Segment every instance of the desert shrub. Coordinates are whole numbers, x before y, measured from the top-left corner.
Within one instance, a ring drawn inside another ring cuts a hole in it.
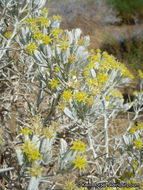
[[[11,0],[5,0],[1,2],[1,13],[0,28],[1,32],[0,39],[0,53],[1,65],[0,70],[1,78],[1,82],[5,85],[5,89],[1,93],[1,101],[4,107],[1,111],[0,143],[2,156],[0,174],[2,179],[1,188],[13,189],[27,189],[29,190],[62,188],[66,190],[72,189],[81,190],[86,189],[79,180],[84,176],[86,177],[85,184],[89,181],[95,184],[98,182],[106,183],[117,182],[126,182],[131,183],[141,181],[142,173],[142,122],[135,128],[134,123],[141,115],[143,103],[143,95],[142,91],[143,79],[143,73],[139,70],[139,75],[141,80],[140,87],[140,91],[135,93],[135,99],[133,102],[125,103],[120,88],[134,78],[128,69],[113,56],[99,50],[89,50],[89,36],[83,36],[80,29],[75,29],[71,31],[61,29],[60,24],[61,18],[58,14],[48,18],[48,10],[44,8],[45,2],[40,0],[35,1],[23,0],[19,1]],[[114,120],[119,114],[127,112],[133,106],[135,113],[133,117],[128,112],[128,118],[129,122],[124,132],[120,132],[114,124]],[[133,174],[128,178],[124,177],[127,170]],[[140,189],[138,183],[136,188]],[[15,120],[10,123],[10,119]]]

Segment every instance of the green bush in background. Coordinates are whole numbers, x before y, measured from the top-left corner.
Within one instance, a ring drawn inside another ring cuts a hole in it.
[[[133,42],[133,40],[129,40],[128,42],[128,46],[129,48],[124,54],[124,58],[128,60],[128,61],[134,70],[135,69],[137,71],[139,69],[143,70],[143,64],[142,66],[143,60],[143,45],[142,41],[138,41],[140,40]]]
[[[120,16],[124,19],[123,20],[129,21],[133,18],[131,17],[134,16],[140,17],[143,13],[143,0],[107,0],[107,2],[113,5],[115,9],[119,12]]]

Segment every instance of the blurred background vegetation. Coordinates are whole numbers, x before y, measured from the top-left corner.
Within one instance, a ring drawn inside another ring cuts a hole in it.
[[[113,8],[117,10],[119,14],[122,18],[122,21],[127,23],[131,23],[133,22],[134,24],[135,20],[133,19],[141,19],[143,15],[143,0],[107,0],[107,2],[113,6]]]

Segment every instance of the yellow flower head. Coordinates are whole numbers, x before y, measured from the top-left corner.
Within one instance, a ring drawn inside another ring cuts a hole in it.
[[[112,95],[113,96],[117,98],[118,98],[122,99],[123,97],[122,93],[118,90],[116,89],[111,89],[110,92]]]
[[[41,169],[41,166],[33,164],[31,168],[29,168],[29,172],[31,176],[40,177],[41,177],[43,169],[42,167]]]
[[[53,131],[56,131],[60,129],[60,123],[59,122],[51,121],[51,126],[50,126]]]
[[[62,97],[62,99],[63,97],[65,101],[69,102],[71,98],[73,95],[71,90],[64,90]]]
[[[32,130],[28,128],[25,128],[20,131],[25,135],[27,135],[32,134]]]
[[[4,143],[2,137],[3,132],[1,128],[0,129],[0,145],[4,145]]]
[[[31,25],[32,30],[35,32],[38,30],[38,27],[35,23]]]
[[[46,17],[39,17],[35,20],[39,23],[40,23],[41,26],[45,27],[49,26],[49,19]]]
[[[12,32],[9,31],[5,33],[4,36],[8,39],[11,37],[12,33]]]
[[[89,70],[95,67],[95,64],[92,60],[87,66],[85,69],[85,70]]]
[[[42,42],[47,45],[52,42],[52,39],[50,37],[45,35],[45,36],[42,37]]]
[[[61,29],[54,28],[56,29],[52,29],[51,33],[53,36],[54,37],[58,37],[61,33],[62,35],[63,30]]]
[[[77,89],[79,85],[79,82],[77,81],[72,81],[70,86],[73,88]]]
[[[139,92],[135,90],[134,92],[133,90],[133,95],[136,96]]]
[[[38,159],[42,159],[40,157],[40,153],[38,149],[36,147],[35,149],[35,144],[29,140],[26,140],[23,145],[22,147],[23,151],[26,155],[28,157],[29,161],[33,161],[33,162],[37,160]]]
[[[26,49],[29,54],[33,54],[37,47],[36,43],[34,42],[30,43],[27,47],[26,45]]]
[[[84,102],[85,103],[86,102],[88,98],[87,97],[88,95],[84,92],[80,92],[78,91],[75,95],[75,100],[77,100],[79,102]]]
[[[69,37],[65,34],[63,34],[60,39],[62,42],[68,42],[69,41]]]
[[[139,139],[134,140],[134,146],[137,146],[135,147],[139,149],[143,148],[143,143],[142,138],[137,138]]]
[[[76,188],[77,187],[74,181],[69,181],[69,180],[65,182],[64,185],[63,190],[72,190]]]
[[[109,96],[105,96],[105,100],[108,101],[110,100]]]
[[[129,133],[134,134],[136,130],[135,128],[131,128],[129,132]]]
[[[72,77],[77,75],[76,72],[71,72],[70,75]]]
[[[47,127],[43,129],[43,133],[46,137],[51,139],[52,138],[53,138],[55,133],[54,132],[52,128],[51,127]]]
[[[88,71],[84,71],[83,75],[86,77],[90,76],[89,75],[89,72]]]
[[[48,9],[44,8],[43,10],[42,8],[42,12],[45,17],[48,13]]]
[[[55,87],[58,87],[59,83],[59,81],[55,79],[54,79],[49,82],[49,83],[51,87],[52,91]]]
[[[63,19],[62,18],[60,15],[53,15],[52,19],[54,20],[58,20],[59,22]]]
[[[60,45],[60,47],[62,51],[66,51],[69,47],[69,44],[66,42],[62,42]]]
[[[80,141],[80,139],[78,141],[74,141],[73,144],[73,145],[70,149],[74,150],[77,154],[78,151],[81,151],[83,154],[85,151],[86,146],[85,143]]]
[[[34,34],[33,38],[39,40],[41,39],[42,35],[41,31],[39,30],[38,30],[34,32]]]
[[[60,70],[60,68],[56,66],[54,69],[55,72],[59,72]]]
[[[84,156],[78,157],[80,156],[76,156],[76,159],[78,160],[75,160],[71,161],[75,164],[74,169],[79,168],[81,171],[82,167],[85,171],[85,165],[87,165],[87,164],[86,160]]]
[[[138,70],[138,74],[141,79],[143,79],[143,72],[140,70]]]
[[[33,130],[34,134],[40,135],[42,131],[42,119],[38,116],[36,116],[32,118],[31,119],[30,121],[32,129]]]
[[[102,84],[108,82],[106,81],[110,78],[104,73],[99,73],[97,77],[97,81]]]
[[[94,104],[94,97],[92,95],[89,99],[88,97],[87,103],[90,107],[91,106]]]
[[[97,80],[94,78],[88,78],[86,81],[87,85],[90,87],[98,87],[98,83],[99,84]]]
[[[63,111],[64,111],[65,106],[68,104],[64,102],[59,102],[58,105],[58,110]]]
[[[96,49],[97,54],[98,53],[101,53],[101,50],[100,49]]]
[[[35,24],[36,22],[36,20],[32,18],[28,18],[27,20],[26,18],[24,22],[27,24]]]
[[[84,46],[85,44],[85,39],[82,37],[81,37],[78,42],[77,45],[80,46]]]
[[[75,62],[76,58],[76,56],[74,55],[70,55],[68,58],[68,62],[71,63]]]

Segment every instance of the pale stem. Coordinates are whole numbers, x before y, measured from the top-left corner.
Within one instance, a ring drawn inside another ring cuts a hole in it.
[[[16,21],[15,25],[14,30],[9,40],[7,41],[7,45],[5,46],[3,51],[0,56],[0,61],[1,59],[4,55],[6,52],[7,48],[9,48],[14,36],[16,35],[18,23]]]
[[[90,136],[91,135],[87,134],[87,137],[89,145],[90,148],[88,149],[92,150],[94,159],[96,159],[97,155],[95,152],[93,145],[93,141]]]
[[[108,119],[106,115],[106,112],[104,115],[104,126],[105,140],[105,149],[106,157],[108,157],[109,151],[108,137]]]
[[[27,190],[38,190],[38,188],[40,180],[39,178],[33,176],[33,178],[32,176],[29,182]]]

